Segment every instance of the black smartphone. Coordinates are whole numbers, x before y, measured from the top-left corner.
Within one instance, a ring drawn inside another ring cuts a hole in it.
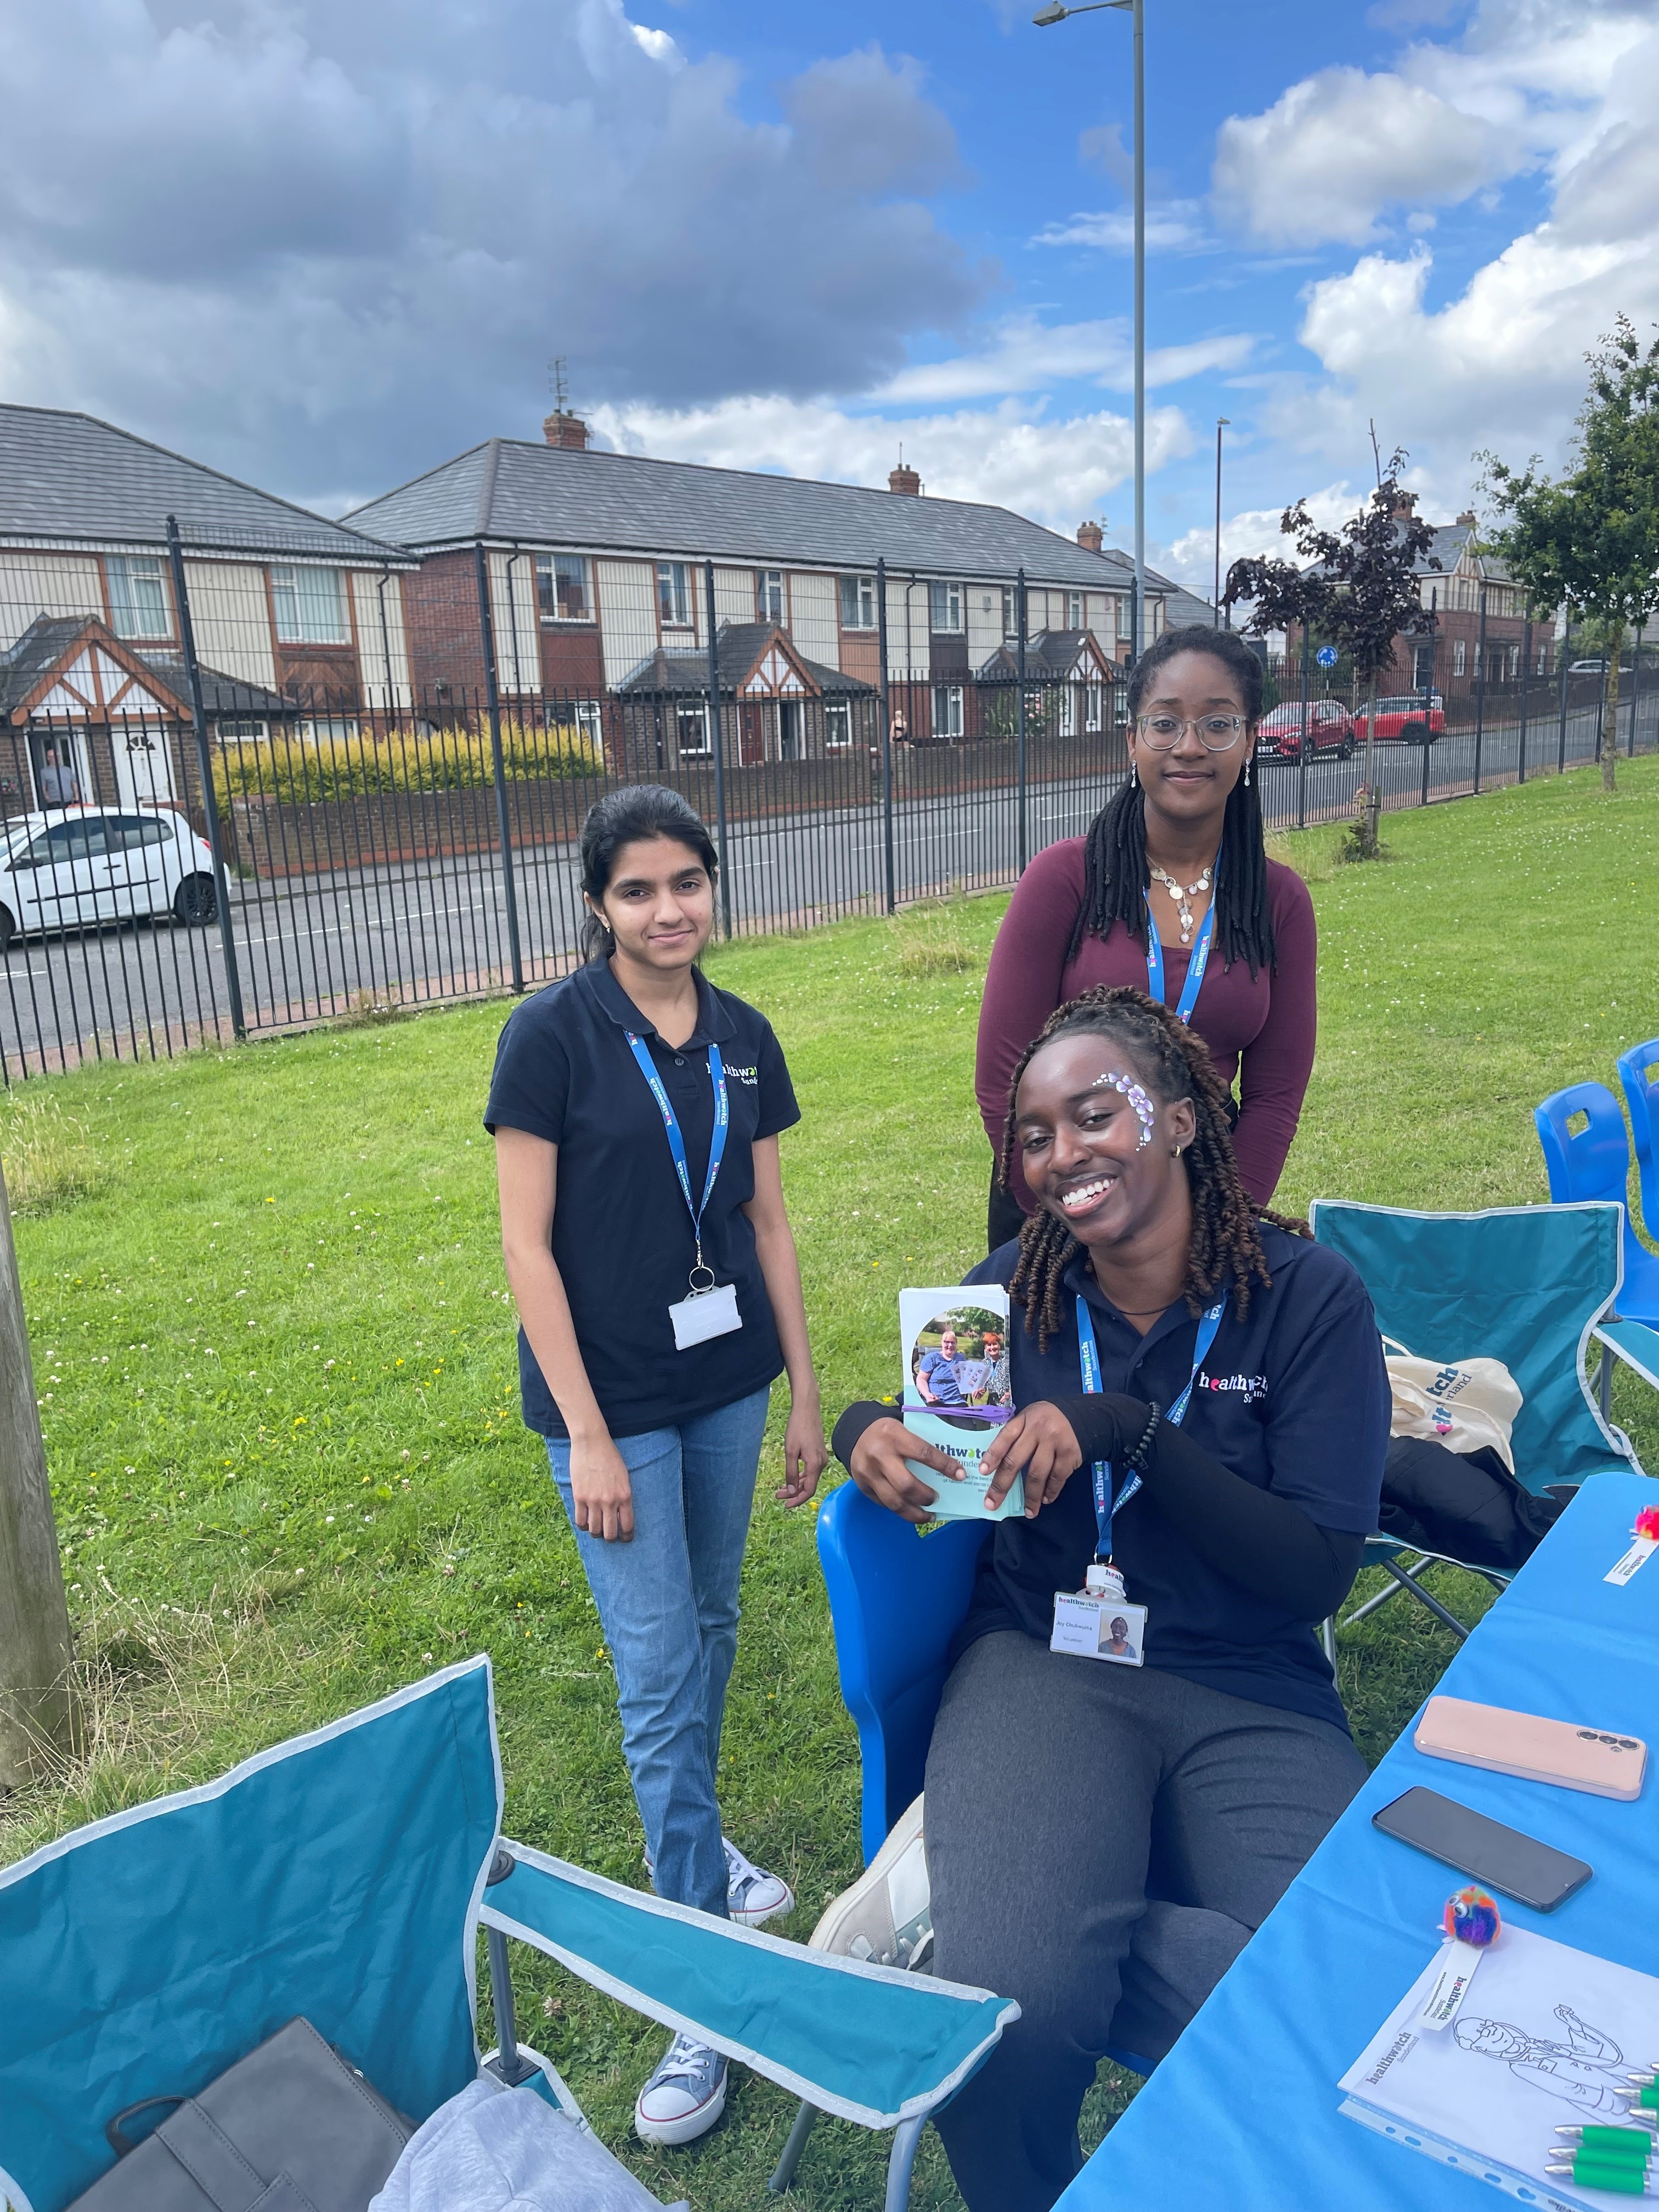
[[[1498,1891],[1544,1912],[1554,1910],[1592,1876],[1590,1865],[1428,1789],[1415,1786],[1372,1815],[1372,1826]]]

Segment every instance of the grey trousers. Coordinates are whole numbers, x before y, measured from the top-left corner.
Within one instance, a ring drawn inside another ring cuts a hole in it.
[[[1078,2114],[1108,2045],[1160,2059],[1364,1779],[1364,1762],[1335,1725],[1200,1687],[1172,1674],[1060,1655],[1019,1632],[981,1638],[964,1653],[948,1680],[927,1765],[925,1824],[938,1975],[1017,1999],[1023,2015],[937,2123],[969,2212],[1047,2212],[1079,2169]]]

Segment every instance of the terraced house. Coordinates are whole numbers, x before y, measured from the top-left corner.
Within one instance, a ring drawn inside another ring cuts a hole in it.
[[[712,680],[732,705],[721,715],[725,754],[736,764],[817,757],[876,737],[884,604],[891,734],[899,742],[948,744],[995,732],[1012,714],[1018,577],[1026,583],[1028,654],[1060,678],[1056,719],[1081,731],[1102,708],[1107,672],[1130,653],[1132,567],[1089,522],[1069,540],[1002,507],[925,496],[919,472],[900,463],[884,490],[594,450],[580,417],[562,410],[547,417],[541,442],[493,438],[352,513],[350,526],[402,547],[421,564],[405,583],[411,678],[428,698],[472,696],[484,683],[475,548],[484,548],[499,688],[518,714],[577,726],[604,743],[611,767],[640,772],[713,753],[706,701]],[[1209,619],[1209,610],[1164,578],[1149,578],[1148,634],[1171,622]]]
[[[401,586],[416,564],[404,550],[304,510],[82,413],[0,404],[0,815],[80,800],[125,806],[186,803],[199,789],[178,606],[165,527],[176,516],[210,739],[234,744],[288,730],[307,738],[355,732],[362,714],[404,711],[412,704]]]

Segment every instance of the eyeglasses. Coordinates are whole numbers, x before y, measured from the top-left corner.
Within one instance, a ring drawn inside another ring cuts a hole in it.
[[[1135,724],[1137,733],[1150,748],[1158,750],[1170,750],[1180,741],[1185,731],[1192,729],[1206,751],[1220,753],[1234,746],[1246,726],[1246,717],[1236,714],[1211,714],[1196,718],[1185,718],[1164,713],[1139,716]]]

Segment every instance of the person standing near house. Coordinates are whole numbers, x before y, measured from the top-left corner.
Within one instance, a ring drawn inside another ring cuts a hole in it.
[[[580,838],[586,965],[518,1006],[501,1033],[484,1123],[495,1138],[504,1255],[518,1313],[524,1419],[543,1437],[615,1667],[626,1756],[659,1895],[755,1926],[793,1909],[792,1892],[723,1838],[716,1791],[723,1706],[736,1647],[740,1573],[772,1382],[787,1370],[791,1392],[780,1501],[792,1508],[811,1498],[827,1456],[796,1253],[783,1201],[777,1136],[799,1117],[787,1066],[771,1027],[754,1008],[709,984],[696,964],[712,930],[716,856],[702,822],[678,793],[649,785],[616,790],[589,810]],[[646,2140],[679,2144],[703,2134],[724,2109],[727,2061],[712,2049],[678,2035],[635,2100],[635,2130]]]
[[[994,1155],[1001,1143],[1011,1073],[1054,1009],[1096,985],[1135,986],[1176,1011],[1206,1043],[1224,1085],[1237,1083],[1233,1144],[1244,1189],[1259,1206],[1272,1200],[1296,1130],[1315,1053],[1316,939],[1312,904],[1304,882],[1291,869],[1267,860],[1252,764],[1262,694],[1262,664],[1235,634],[1194,626],[1164,633],[1129,676],[1128,782],[1098,813],[1085,836],[1055,842],[1032,860],[1016,888],[993,951],[981,1007],[975,1073],[976,1097]],[[1033,1204],[1017,1163],[1009,1189],[993,1184],[988,1221],[991,1249],[1016,1234]]]

